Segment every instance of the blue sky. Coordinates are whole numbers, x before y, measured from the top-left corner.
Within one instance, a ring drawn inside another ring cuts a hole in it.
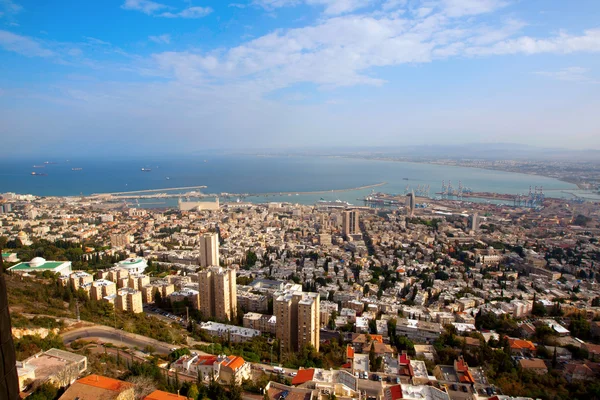
[[[543,0],[242,0],[228,1],[165,0],[41,1],[27,0],[0,0],[0,138],[17,155],[48,153],[183,153],[214,148],[278,148],[300,146],[370,146],[488,142],[510,142],[568,148],[600,148],[600,2],[596,0],[561,1]]]

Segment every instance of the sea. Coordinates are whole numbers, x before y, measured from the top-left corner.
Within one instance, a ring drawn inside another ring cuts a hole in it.
[[[441,191],[442,181],[456,188],[461,184],[477,192],[492,192],[512,194],[527,194],[531,188],[543,187],[547,197],[572,197],[567,191],[578,189],[575,185],[547,177],[481,169],[406,162],[384,161],[341,157],[297,156],[217,155],[206,154],[196,156],[105,159],[28,159],[0,160],[0,193],[9,192],[42,196],[72,196],[154,189],[206,186],[201,192],[208,194],[234,193],[228,201],[275,202],[281,201],[312,205],[320,199],[331,201],[339,199],[357,205],[365,205],[359,200],[375,191],[394,194],[402,194],[428,186],[431,198]],[[138,204],[145,207],[176,207],[177,198],[137,200]],[[387,184],[373,188],[336,192],[331,190],[358,188],[383,182]],[[316,191],[324,193],[304,194]],[[251,196],[237,196],[244,193]]]

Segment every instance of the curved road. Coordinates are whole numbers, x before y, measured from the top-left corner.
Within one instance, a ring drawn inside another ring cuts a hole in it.
[[[131,348],[136,347],[142,350],[148,345],[154,347],[157,354],[169,354],[172,348],[178,348],[179,346],[172,345],[139,335],[126,332],[113,328],[102,326],[94,326],[90,327],[86,327],[66,332],[61,334],[63,338],[63,343],[68,344],[79,339],[99,339],[100,341],[112,343],[117,346],[126,346]]]

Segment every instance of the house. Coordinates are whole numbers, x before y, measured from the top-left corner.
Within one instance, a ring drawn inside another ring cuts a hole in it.
[[[569,382],[576,381],[588,381],[595,380],[596,375],[588,365],[584,364],[570,363],[565,365],[563,372],[563,374]]]
[[[470,337],[466,337],[464,338],[465,342],[465,345],[467,349],[471,349],[474,350],[479,348],[481,344],[479,339],[474,338]]]
[[[241,384],[243,380],[249,379],[251,375],[251,368],[250,363],[248,363],[241,357],[232,355],[227,357],[220,357],[219,365],[219,372],[218,376],[220,382],[230,384]]]
[[[311,369],[302,369],[298,370],[297,374],[292,380],[292,385],[297,386],[313,380],[315,369],[313,368],[309,368]]]
[[[360,353],[364,353],[364,347],[369,344],[373,341],[383,344],[383,339],[382,335],[372,335],[361,333],[359,334],[353,335],[352,344],[356,352]]]
[[[102,376],[93,374],[78,380],[69,387],[58,400],[94,400],[98,399],[107,400],[134,400],[134,385],[131,383]]]
[[[537,350],[535,346],[531,341],[519,339],[512,338],[508,338],[509,346],[510,346],[511,354],[514,355],[528,357],[534,356]]]
[[[541,375],[548,373],[547,367],[543,360],[535,358],[530,359],[522,359],[518,361],[522,369],[526,371],[531,371]]]
[[[51,382],[58,387],[65,387],[74,382],[87,368],[87,357],[66,351],[53,348],[45,352],[34,355],[23,361],[17,363],[17,371],[21,388],[25,387],[27,383],[40,382],[38,383]]]
[[[593,359],[595,356],[597,361],[597,357],[600,357],[600,345],[591,344],[589,343],[585,343],[583,346],[583,348],[589,352],[589,356]]]
[[[366,353],[370,353],[371,349],[371,347],[373,347],[375,355],[378,356],[384,356],[386,355],[393,356],[394,351],[392,347],[390,345],[373,341],[368,345],[363,348],[363,352]]]
[[[185,396],[184,396],[167,392],[156,390],[144,398],[144,400],[190,400],[192,399]]]

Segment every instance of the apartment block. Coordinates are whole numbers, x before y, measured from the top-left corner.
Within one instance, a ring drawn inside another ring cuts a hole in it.
[[[111,281],[103,279],[99,279],[92,282],[90,292],[90,298],[98,301],[108,296],[112,296],[116,294],[117,287],[115,283]]]
[[[198,273],[200,298],[200,310],[205,317],[213,317],[223,321],[230,320],[236,316],[237,312],[237,297],[236,274],[235,269],[224,268],[220,267],[210,267]]]
[[[311,344],[317,351],[319,350],[320,328],[320,297],[318,293],[284,290],[274,297],[274,314],[276,318],[276,336],[280,341],[282,350],[287,351],[297,351],[307,344]]]
[[[117,310],[125,312],[139,313],[143,312],[142,299],[142,295],[140,291],[133,289],[127,288],[119,289],[114,300],[114,305]]]
[[[217,233],[209,233],[201,236],[200,239],[200,265],[203,267],[219,266],[219,239]]]

